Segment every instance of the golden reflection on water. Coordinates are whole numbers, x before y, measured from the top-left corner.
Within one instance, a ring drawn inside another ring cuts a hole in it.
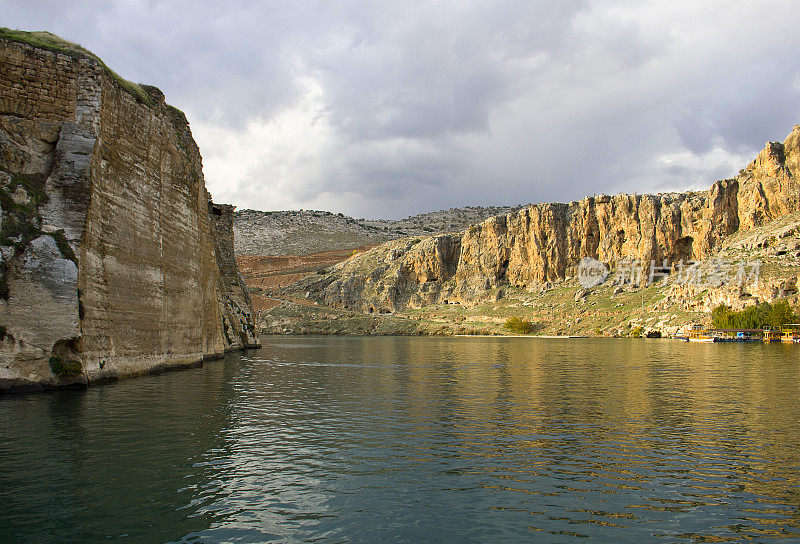
[[[800,459],[798,435],[800,379],[794,346],[684,344],[675,341],[479,339],[462,338],[411,342],[401,338],[320,346],[319,361],[395,362],[395,368],[363,374],[356,391],[344,383],[329,384],[333,395],[366,395],[364,402],[384,403],[383,410],[400,400],[408,425],[396,440],[407,443],[413,460],[421,464],[431,459],[427,440],[414,447],[421,434],[441,432],[441,421],[449,421],[448,435],[465,458],[475,459],[469,473],[487,473],[485,488],[527,495],[566,496],[587,506],[566,509],[574,515],[547,519],[619,527],[615,520],[640,521],[642,510],[672,516],[690,515],[700,507],[726,509],[726,494],[758,497],[737,522],[726,527],[733,535],[670,533],[671,537],[723,541],[741,536],[799,538],[798,521]],[[603,495],[628,498],[619,511],[601,509]],[[556,477],[566,483],[538,487],[544,477]],[[781,504],[783,508],[757,508],[766,500]],[[653,488],[680,488],[670,497],[668,492],[653,493]],[[497,461],[488,465],[477,459]]]
[[[377,541],[540,542],[680,542],[797,541],[800,537],[800,348],[786,345],[692,344],[666,340],[553,340],[510,338],[289,338],[264,338],[264,348],[195,369],[79,391],[0,399],[0,542],[80,542],[123,538],[128,542],[373,542]]]

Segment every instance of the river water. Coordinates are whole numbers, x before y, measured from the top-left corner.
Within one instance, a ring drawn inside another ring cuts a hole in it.
[[[262,348],[189,370],[132,379],[84,390],[0,397],[0,543],[318,542],[798,542],[800,532],[800,348],[789,345],[693,344],[667,340],[349,337],[267,337]]]

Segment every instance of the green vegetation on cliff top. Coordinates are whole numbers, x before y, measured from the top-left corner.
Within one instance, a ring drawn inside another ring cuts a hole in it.
[[[63,39],[47,31],[23,31],[0,27],[0,39],[24,44],[56,53],[64,54],[76,59],[82,58],[91,60],[98,63],[116,82],[121,88],[136,98],[140,102],[151,106],[155,103],[141,85],[133,83],[121,77],[107,66],[98,56],[81,46]]]

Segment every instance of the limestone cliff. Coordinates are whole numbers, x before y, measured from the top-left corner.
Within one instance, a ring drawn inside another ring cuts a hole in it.
[[[578,264],[583,257],[592,257],[613,266],[625,259],[635,259],[648,263],[665,259],[674,263],[706,258],[721,248],[723,241],[734,232],[744,232],[800,209],[800,128],[798,124],[783,143],[770,142],[754,161],[735,178],[715,182],[708,191],[651,195],[592,196],[576,202],[536,204],[506,215],[491,218],[460,233],[427,238],[392,241],[353,257],[329,270],[323,275],[300,283],[296,289],[329,306],[375,312],[385,312],[410,307],[419,307],[436,302],[485,300],[489,293],[504,285],[526,288],[574,275]]]
[[[223,332],[227,343],[233,345],[238,343],[243,346],[250,346],[258,342],[252,316],[252,304],[249,292],[239,270],[234,251],[234,232],[233,227],[234,207],[230,205],[211,204],[211,224],[216,258],[220,273],[220,304],[223,309]]]
[[[183,113],[165,103],[163,94],[155,87],[139,86],[122,80],[91,53],[47,33],[23,33],[0,28],[0,252],[2,259],[0,290],[0,389],[19,386],[60,385],[141,373],[163,367],[190,364],[256,343],[248,296],[231,259],[233,249],[231,208],[213,205],[205,188],[200,154]]]

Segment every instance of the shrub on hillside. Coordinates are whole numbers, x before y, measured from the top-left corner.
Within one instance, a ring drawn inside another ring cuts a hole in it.
[[[530,334],[533,330],[533,325],[530,321],[517,317],[511,317],[506,320],[505,325],[506,329],[519,334]]]
[[[50,356],[49,362],[52,372],[58,376],[63,377],[79,375],[82,370],[81,362],[77,360],[66,360],[59,356]]]

